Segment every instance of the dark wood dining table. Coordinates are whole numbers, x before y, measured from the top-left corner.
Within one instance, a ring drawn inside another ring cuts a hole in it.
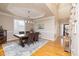
[[[26,34],[14,34],[15,37],[19,38],[20,45],[23,47],[25,46],[23,40],[23,38],[28,38],[28,35]]]

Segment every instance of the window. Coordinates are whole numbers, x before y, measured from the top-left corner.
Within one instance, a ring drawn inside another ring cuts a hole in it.
[[[14,22],[14,33],[16,33],[16,34],[20,32],[18,31],[25,31],[25,24],[24,20],[19,20],[15,19]]]

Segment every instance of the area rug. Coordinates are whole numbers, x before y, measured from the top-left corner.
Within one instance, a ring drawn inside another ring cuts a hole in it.
[[[49,41],[44,39],[39,39],[39,41],[33,44],[32,43],[29,47],[26,43],[25,46],[26,47],[22,47],[18,44],[20,43],[14,42],[10,42],[2,45],[5,55],[6,56],[31,56],[34,51],[38,49],[44,45]]]

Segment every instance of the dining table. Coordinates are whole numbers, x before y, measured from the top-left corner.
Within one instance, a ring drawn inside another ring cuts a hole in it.
[[[23,47],[25,46],[23,40],[23,38],[28,38],[28,35],[26,34],[14,34],[15,37],[19,38],[20,45]]]

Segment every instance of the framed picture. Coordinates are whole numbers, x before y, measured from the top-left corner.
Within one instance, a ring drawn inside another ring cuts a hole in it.
[[[44,24],[39,24],[38,27],[38,29],[44,29]]]

